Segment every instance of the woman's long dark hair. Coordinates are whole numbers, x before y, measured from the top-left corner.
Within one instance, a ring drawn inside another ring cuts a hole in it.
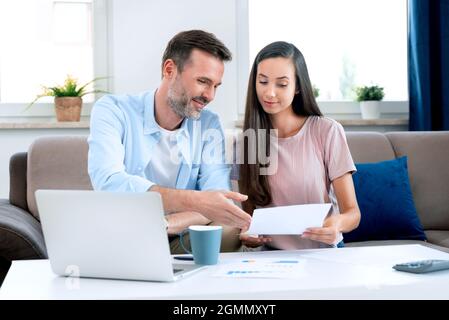
[[[257,97],[256,86],[258,67],[259,63],[265,59],[281,57],[291,59],[295,67],[296,79],[296,93],[293,100],[292,105],[294,113],[299,116],[312,116],[310,115],[322,116],[315,99],[306,64],[303,55],[293,44],[281,41],[277,41],[268,45],[261,50],[256,57],[251,70],[247,92],[246,108],[243,129],[244,132],[249,129],[255,130],[256,134],[256,164],[248,163],[249,156],[248,152],[255,149],[249,147],[248,141],[243,141],[242,145],[244,150],[243,164],[240,164],[239,191],[244,194],[248,194],[248,200],[242,206],[247,212],[251,213],[256,206],[264,206],[269,205],[272,201],[271,190],[268,181],[268,176],[260,174],[262,166],[259,161],[258,157],[259,151],[259,136],[257,133],[259,129],[265,129],[265,139],[268,155],[270,148],[269,144],[270,138],[270,131],[273,127],[269,116],[263,109]]]

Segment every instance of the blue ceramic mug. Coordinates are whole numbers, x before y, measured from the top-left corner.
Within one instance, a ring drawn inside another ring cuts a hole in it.
[[[188,228],[190,238],[190,242],[192,251],[187,250],[184,245],[182,236],[181,235],[180,242],[182,246],[185,251],[192,254],[195,264],[204,265],[212,265],[217,264],[220,251],[222,232],[222,226],[193,225]]]

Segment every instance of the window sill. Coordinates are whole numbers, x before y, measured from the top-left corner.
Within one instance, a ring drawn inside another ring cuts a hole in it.
[[[408,119],[334,119],[339,123],[344,126],[389,126],[404,125],[408,125],[409,121]]]
[[[408,125],[409,121],[408,119],[333,119],[338,122],[343,126],[403,126]],[[243,128],[243,120],[239,120],[235,121],[235,127],[238,128]]]
[[[24,117],[22,118],[18,117],[14,117],[0,118],[0,130],[5,129],[70,129],[89,129],[89,117],[83,116],[79,122],[58,122],[55,117]]]

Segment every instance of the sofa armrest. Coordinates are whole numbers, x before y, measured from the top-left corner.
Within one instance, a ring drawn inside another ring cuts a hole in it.
[[[0,257],[10,261],[24,259],[30,259],[47,258],[47,253],[40,223],[28,212],[14,205],[10,204],[8,200],[0,199]]]
[[[16,206],[28,212],[27,195],[27,152],[20,152],[13,155],[10,159],[9,169],[10,177],[10,189],[9,200],[11,204]]]

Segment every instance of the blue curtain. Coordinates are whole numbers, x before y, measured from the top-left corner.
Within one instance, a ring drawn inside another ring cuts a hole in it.
[[[408,21],[409,25],[408,46],[409,94],[410,110],[410,119],[409,130],[417,131],[449,130],[449,0],[408,0]]]

